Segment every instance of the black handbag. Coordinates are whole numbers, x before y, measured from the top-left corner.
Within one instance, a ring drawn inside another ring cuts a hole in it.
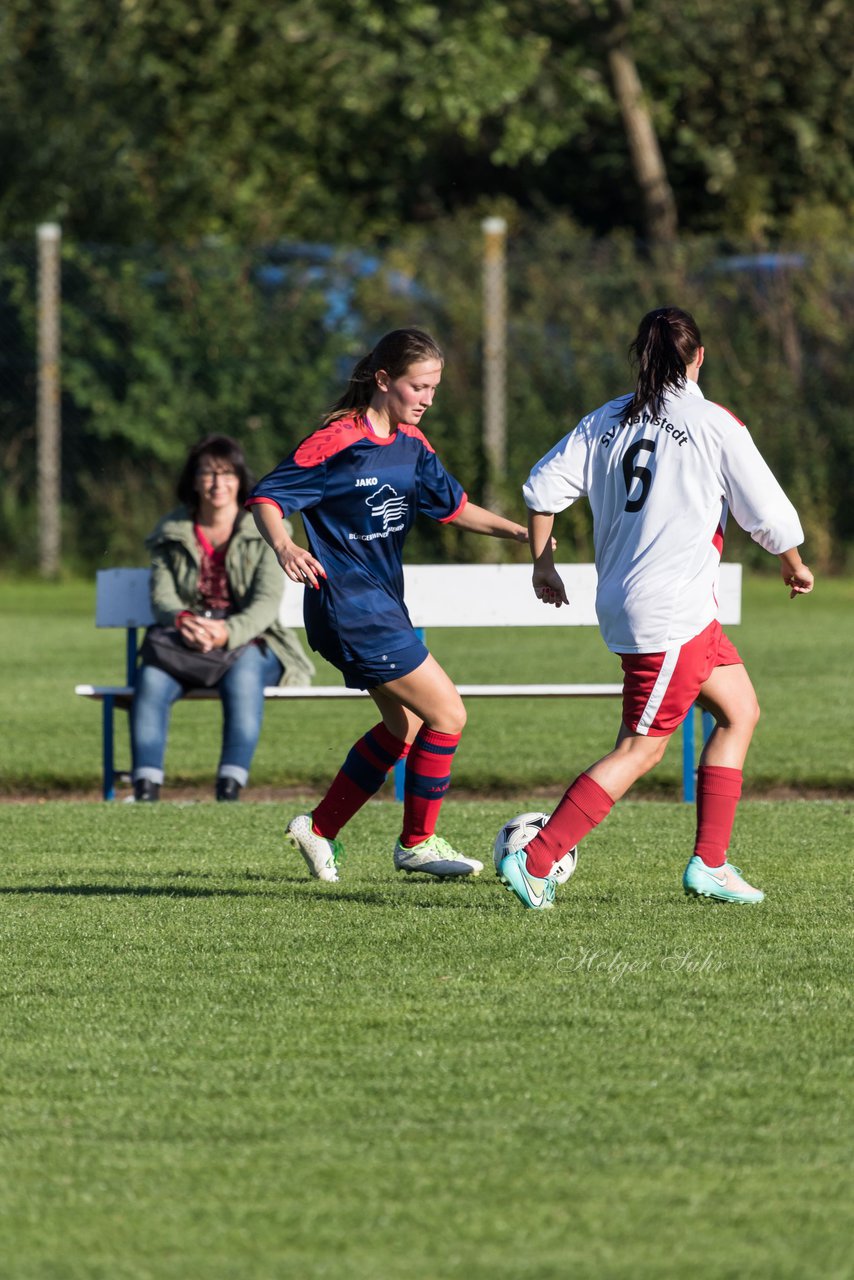
[[[235,663],[249,645],[243,645],[233,649],[216,648],[206,652],[192,649],[185,644],[177,628],[158,625],[154,625],[147,630],[140,652],[142,663],[159,668],[177,680],[186,688],[213,688]]]

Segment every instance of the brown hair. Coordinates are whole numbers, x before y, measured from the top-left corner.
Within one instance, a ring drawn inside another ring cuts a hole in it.
[[[253,483],[243,450],[237,441],[224,435],[212,434],[201,440],[189,451],[176,486],[178,498],[190,511],[194,518],[198,512],[199,498],[193,483],[199,468],[199,460],[205,455],[230,465],[238,477],[238,506],[242,509]]]
[[[375,390],[375,374],[383,369],[392,380],[402,376],[412,364],[430,360],[437,360],[444,364],[444,356],[438,345],[427,332],[414,328],[393,330],[383,336],[369,353],[357,362],[351,374],[346,390],[325,415],[321,425],[325,426],[336,419],[353,414],[361,417],[367,409]]]
[[[634,396],[620,415],[623,423],[647,410],[655,417],[660,413],[665,395],[669,388],[684,386],[686,379],[686,368],[694,359],[702,343],[699,330],[692,316],[679,308],[670,306],[656,309],[647,313],[641,320],[636,337],[629,349],[629,356],[639,368]]]

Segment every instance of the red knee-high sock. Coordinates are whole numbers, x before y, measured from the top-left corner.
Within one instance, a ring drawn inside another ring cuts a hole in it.
[[[453,756],[460,740],[461,734],[446,734],[422,726],[407,758],[405,781],[403,825],[400,841],[407,849],[423,842],[434,834],[442,802],[449,786]]]
[[[409,749],[407,743],[393,735],[381,721],[354,745],[323,799],[313,812],[313,827],[316,833],[332,840],[345,824],[382,785],[389,771],[399,759],[406,755]]]
[[[553,864],[577,844],[607,816],[614,803],[612,797],[587,774],[583,773],[571,784],[544,828],[526,847],[526,865],[530,874],[541,878],[548,875]]]
[[[719,867],[725,862],[736,810],[742,791],[743,774],[740,769],[720,767],[700,766],[697,773],[697,831],[694,852],[709,867]]]

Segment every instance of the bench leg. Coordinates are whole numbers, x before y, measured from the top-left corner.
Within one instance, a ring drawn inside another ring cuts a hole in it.
[[[683,774],[683,801],[690,803],[694,802],[696,798],[695,739],[695,711],[701,709],[695,704],[691,709],[682,726]],[[707,742],[715,724],[714,718],[710,712],[702,710],[701,719],[703,743]]]
[[[701,715],[702,725],[702,733],[704,745],[707,742],[715,726],[715,721],[713,716],[710,712],[703,710]]]
[[[136,676],[137,654],[137,643],[138,639],[136,626],[132,626],[127,629],[126,642],[126,683],[131,687],[135,685]]]
[[[695,768],[695,732],[694,707],[692,706],[682,725],[682,767],[683,801],[687,803],[694,803],[696,791]]]
[[[105,694],[102,705],[102,764],[103,776],[102,783],[103,799],[108,802],[115,798],[114,780],[114,696]]]

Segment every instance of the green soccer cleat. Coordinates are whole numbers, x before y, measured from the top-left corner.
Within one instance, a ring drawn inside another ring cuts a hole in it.
[[[748,884],[742,877],[739,869],[726,862],[718,867],[708,867],[699,856],[695,855],[690,859],[683,876],[683,888],[688,896],[707,897],[725,902],[746,903],[754,904],[763,901],[765,895],[762,891]]]
[[[402,845],[398,840],[394,852],[394,867],[405,872],[422,872],[440,878],[456,878],[472,875],[478,875],[483,869],[483,863],[476,859],[465,856],[457,851],[444,839],[434,834],[424,841],[410,848]]]
[[[541,910],[551,909],[554,905],[556,882],[552,876],[541,878],[533,876],[527,871],[525,848],[505,856],[500,865],[499,874],[506,885],[519,899],[526,908]]]

